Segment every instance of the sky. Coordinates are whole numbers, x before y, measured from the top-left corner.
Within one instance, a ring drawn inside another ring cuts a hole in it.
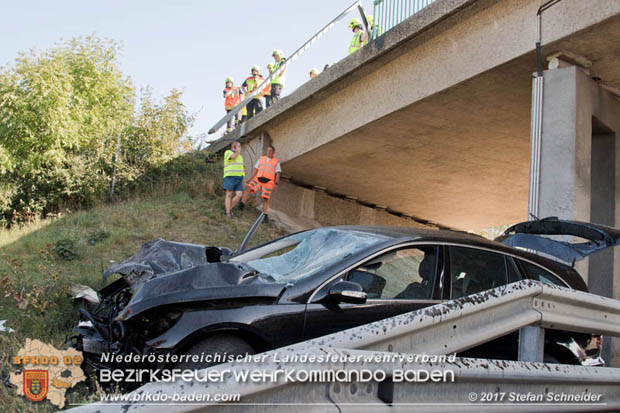
[[[196,0],[136,0],[78,1],[58,0],[22,1],[4,2],[0,27],[0,66],[12,65],[19,53],[34,49],[45,50],[64,40],[92,35],[121,42],[121,51],[118,62],[124,76],[130,77],[137,90],[150,85],[155,98],[162,99],[173,88],[183,91],[182,100],[195,119],[190,135],[197,136],[205,133],[225,114],[222,93],[225,77],[232,76],[238,85],[250,74],[250,68],[257,63],[266,77],[266,65],[274,60],[271,56],[274,49],[283,50],[286,57],[291,54],[325,25],[352,4],[354,0],[319,0],[303,2],[284,0],[272,0],[263,2]],[[352,35],[347,23],[353,18],[360,18],[356,10],[345,18],[289,65],[283,95],[288,95],[309,79],[309,72],[313,67],[322,70],[326,63],[332,64],[346,56]],[[372,14],[372,0],[362,1],[366,14]],[[217,133],[207,136],[208,141],[219,138],[224,130],[220,129]]]

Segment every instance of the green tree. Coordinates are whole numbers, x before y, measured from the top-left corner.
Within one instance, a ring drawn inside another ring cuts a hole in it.
[[[117,64],[118,43],[90,36],[67,41],[46,52],[33,51],[20,54],[13,66],[0,69],[0,217],[6,222],[34,218],[52,211],[67,203],[80,205],[87,204],[106,191],[109,186],[114,165],[117,136],[122,133],[123,145],[119,168],[121,179],[135,179],[149,167],[156,166],[176,155],[191,120],[180,100],[180,93],[173,90],[161,105],[154,103],[148,90],[144,95],[137,113],[134,87],[128,78],[124,78]]]
[[[170,160],[178,155],[182,148],[181,143],[187,132],[192,120],[181,100],[181,92],[174,89],[164,98],[163,103],[158,104],[154,102],[151,88],[144,88],[142,92],[140,106],[133,123],[124,131],[123,150],[122,148],[124,166],[133,170],[135,176],[139,176],[148,170]]]

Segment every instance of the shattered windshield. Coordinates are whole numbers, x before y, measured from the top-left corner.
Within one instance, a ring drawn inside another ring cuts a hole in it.
[[[313,275],[322,269],[348,257],[362,250],[387,240],[384,236],[355,231],[329,228],[322,228],[292,235],[281,239],[243,254],[230,261],[243,262],[259,272],[271,275],[277,281],[295,281]]]

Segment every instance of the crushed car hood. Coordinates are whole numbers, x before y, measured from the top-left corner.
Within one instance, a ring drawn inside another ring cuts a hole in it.
[[[286,283],[278,283],[269,275],[261,274],[244,264],[215,262],[223,253],[228,254],[230,250],[222,248],[168,241],[161,239],[156,239],[142,245],[141,250],[133,256],[108,268],[103,274],[104,280],[113,274],[119,273],[130,286],[133,294],[128,304],[118,315],[117,319],[128,319],[151,308],[172,304],[241,298],[277,298],[286,286]]]
[[[571,264],[584,258],[598,251],[615,246],[620,245],[620,229],[601,225],[577,221],[561,220],[554,216],[542,219],[516,224],[507,229],[497,240],[509,246],[533,250],[548,255],[566,263]],[[545,236],[561,236],[559,235],[580,237],[589,241],[585,242],[570,242],[551,239]]]
[[[227,299],[228,304],[234,299],[247,298],[277,298],[286,287],[285,283],[274,283],[271,277],[248,269],[246,265],[231,263],[209,263],[196,267],[158,276],[144,282],[117,318],[122,320],[131,318],[151,308],[172,304],[198,302]]]
[[[168,241],[159,238],[143,244],[141,249],[138,253],[127,259],[119,263],[113,265],[102,273],[104,281],[111,275],[116,273],[120,274],[131,287],[133,292],[137,291],[145,281],[158,275],[169,273],[202,265],[207,263],[206,252],[207,247],[200,245],[183,243]]]

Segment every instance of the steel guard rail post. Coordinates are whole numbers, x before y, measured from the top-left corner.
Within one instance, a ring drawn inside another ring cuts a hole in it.
[[[411,410],[413,396],[417,411],[447,411],[446,403],[457,404],[459,410],[481,412],[500,410],[496,404],[481,405],[467,400],[467,394],[472,391],[533,392],[544,388],[548,392],[580,392],[605,394],[605,403],[562,405],[559,411],[608,411],[620,408],[620,368],[588,367],[538,363],[458,358],[453,362],[439,362],[409,361],[401,359],[378,363],[361,360],[329,362],[318,365],[321,369],[382,369],[389,375],[397,369],[437,368],[454,370],[455,383],[396,383],[389,381],[356,383],[303,383],[286,381],[281,375],[275,382],[239,382],[234,374],[254,369],[273,372],[315,368],[318,366],[302,362],[282,363],[284,357],[305,354],[320,356],[365,355],[431,354],[446,355],[465,350],[527,326],[534,326],[620,337],[620,301],[529,280],[522,281],[304,342],[263,353],[265,360],[259,363],[228,363],[212,367],[204,371],[228,372],[224,380],[216,382],[148,383],[130,394],[164,394],[195,392],[212,395],[225,393],[241,395],[241,404],[256,411],[264,409],[263,403],[279,406],[283,412],[291,408],[290,403],[314,403],[315,411],[359,411],[362,406],[350,404],[371,402],[370,411]],[[558,411],[558,403],[502,405],[501,411]],[[97,403],[73,409],[77,412],[110,412],[120,410],[118,405]],[[205,411],[207,405],[189,405],[165,406],[166,413],[178,412]],[[140,402],[129,402],[122,406],[130,412],[154,412],[154,406]],[[240,403],[219,404],[207,403],[209,411],[233,411]]]

